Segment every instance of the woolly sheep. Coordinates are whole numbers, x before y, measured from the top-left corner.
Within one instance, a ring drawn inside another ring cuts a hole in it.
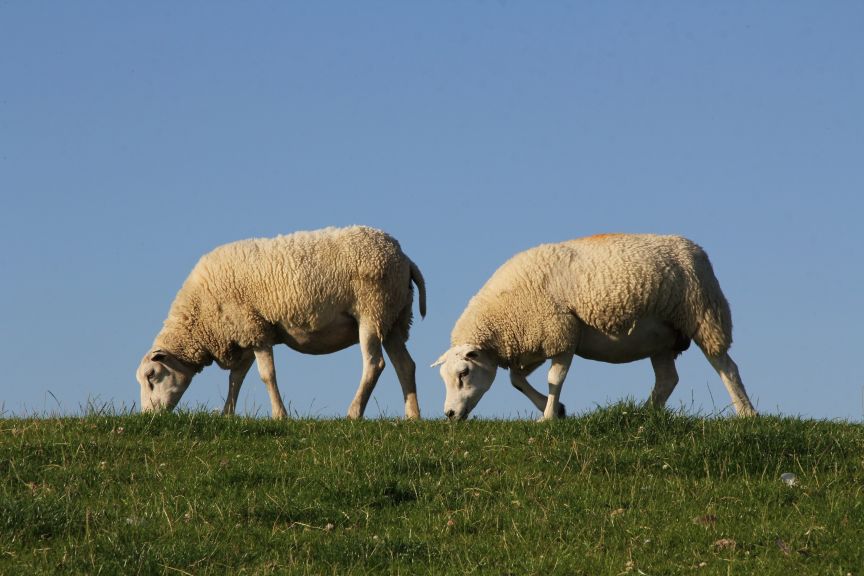
[[[412,318],[413,283],[418,286],[420,314],[426,316],[425,282],[419,269],[401,250],[399,243],[386,233],[366,226],[295,233],[270,239],[252,239],[222,245],[200,259],[178,293],[151,350],[143,358],[136,374],[141,390],[141,410],[174,409],[194,375],[213,362],[230,371],[228,393],[223,412],[233,415],[243,380],[254,360],[268,391],[274,419],[288,416],[278,390],[272,352],[273,346],[282,342],[297,351],[309,354],[328,354],[359,343],[364,361],[360,385],[348,411],[348,418],[360,418],[384,366],[382,345],[393,364],[403,391],[406,418],[419,418],[414,363],[405,346]]]
[[[509,368],[511,383],[542,411],[544,420],[565,416],[564,406],[559,403],[560,391],[574,355],[611,363],[624,363],[650,357],[656,379],[649,403],[662,407],[679,381],[674,360],[694,339],[722,380],[739,415],[756,415],[728,351],[732,341],[731,313],[706,253],[697,244],[678,236],[612,234],[542,245],[517,254],[500,267],[472,299],[455,325],[451,335],[451,348],[436,362],[446,386],[445,415],[451,419],[465,419],[491,385],[498,367]],[[530,385],[526,377],[548,359],[552,361],[548,375],[549,393],[547,398]]]

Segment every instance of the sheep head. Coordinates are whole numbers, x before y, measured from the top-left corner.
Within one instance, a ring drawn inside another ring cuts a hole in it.
[[[170,411],[176,406],[190,383],[195,371],[184,363],[172,355],[162,350],[156,349],[147,353],[142,360],[136,372],[136,378],[141,388],[141,408],[142,412],[166,410]]]
[[[491,386],[497,372],[497,366],[490,354],[476,346],[463,344],[451,348],[440,357],[431,367],[441,366],[440,373],[446,387],[446,397],[444,407],[445,415],[451,420],[461,420],[467,417],[485,393]]]

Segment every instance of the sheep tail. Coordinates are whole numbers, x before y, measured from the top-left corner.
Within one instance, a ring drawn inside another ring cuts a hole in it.
[[[723,294],[715,277],[711,275],[703,280],[702,301],[701,307],[702,313],[698,321],[697,331],[695,337],[705,352],[714,357],[724,354],[732,344],[732,321],[730,308],[728,302]]]
[[[419,298],[419,309],[421,318],[425,318],[426,312],[426,295],[425,282],[422,274],[416,264],[409,259],[410,269],[410,278],[418,288]]]
[[[727,351],[731,345],[732,341],[731,334],[731,325],[725,324],[722,312],[715,310],[709,310],[702,318],[699,324],[695,338],[700,344],[704,351],[710,356],[715,357],[721,355]]]

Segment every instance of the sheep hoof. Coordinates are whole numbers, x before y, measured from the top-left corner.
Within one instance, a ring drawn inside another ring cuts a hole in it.
[[[548,417],[544,414],[536,421],[539,422],[552,421],[566,418],[566,407],[562,404],[559,403],[558,408],[554,416]]]

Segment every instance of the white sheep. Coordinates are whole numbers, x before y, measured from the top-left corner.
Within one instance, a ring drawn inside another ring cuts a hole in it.
[[[585,358],[614,363],[624,363],[650,357],[656,379],[649,403],[662,407],[679,381],[674,360],[694,339],[726,386],[738,415],[756,415],[743,386],[737,368],[727,352],[732,342],[731,313],[706,253],[692,241],[676,236],[610,234],[539,246],[517,254],[500,267],[471,300],[451,333],[451,347],[433,366],[441,365],[440,372],[446,386],[445,415],[451,419],[465,419],[493,382],[498,367],[509,368],[512,385],[526,395],[547,420],[565,415],[558,398],[574,354]],[[547,398],[530,385],[526,377],[548,359],[552,360],[548,376],[549,393]]]
[[[274,419],[288,416],[278,390],[272,352],[273,346],[281,342],[304,354],[328,354],[359,343],[364,361],[361,383],[348,411],[348,418],[360,418],[385,364],[382,354],[382,344],[393,364],[403,391],[406,418],[419,418],[414,363],[405,346],[412,318],[413,283],[418,286],[420,314],[426,316],[425,282],[418,268],[402,251],[398,241],[380,230],[360,226],[295,233],[270,239],[253,239],[222,245],[200,259],[178,293],[151,350],[143,358],[136,374],[141,390],[141,410],[174,409],[195,374],[214,361],[222,368],[230,370],[228,394],[223,413],[233,414],[244,377],[255,360],[268,391]]]

